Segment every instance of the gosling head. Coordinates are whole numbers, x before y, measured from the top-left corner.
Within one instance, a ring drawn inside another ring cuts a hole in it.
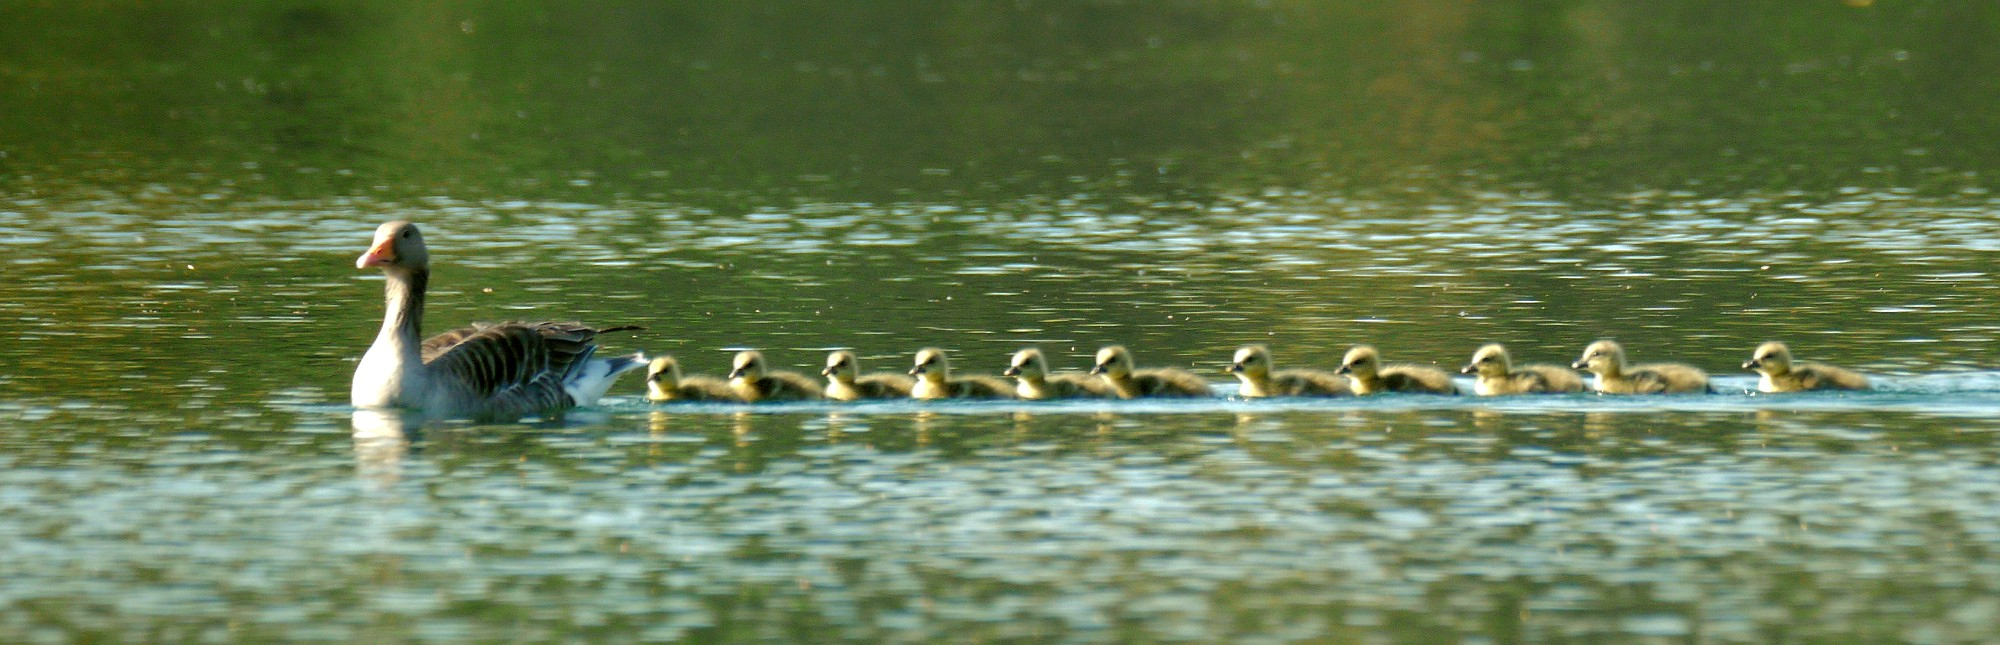
[[[1357,345],[1349,350],[1344,357],[1341,367],[1337,370],[1338,374],[1348,375],[1365,378],[1371,377],[1379,371],[1380,361],[1379,354],[1376,349],[1368,345]]]
[[[385,223],[378,227],[368,251],[357,259],[356,267],[362,269],[378,267],[386,271],[411,272],[427,268],[428,259],[426,246],[416,225],[408,221],[397,220]]]
[[[1128,378],[1134,369],[1134,362],[1129,350],[1122,346],[1114,345],[1102,348],[1096,353],[1094,366],[1089,373],[1093,375],[1107,375],[1113,378]]]
[[[1500,344],[1486,344],[1477,350],[1468,364],[1461,368],[1460,374],[1475,374],[1487,376],[1503,376],[1511,372],[1511,359],[1506,349]]]
[[[1002,376],[1013,377],[1024,380],[1041,380],[1046,379],[1047,373],[1046,359],[1040,349],[1028,348],[1017,351],[1011,358],[1009,367],[1003,371]]]
[[[949,365],[944,350],[937,348],[923,348],[915,355],[913,367],[909,372],[910,375],[930,381],[943,381],[949,378]]]
[[[1614,374],[1624,371],[1625,356],[1621,346],[1613,340],[1600,340],[1589,345],[1579,359],[1572,364],[1573,368],[1601,375],[1606,374]]]
[[[674,357],[659,357],[646,365],[646,393],[657,399],[661,399],[676,389],[680,389],[680,361],[674,361]]]
[[[831,352],[827,357],[824,369],[819,373],[832,381],[847,383],[853,382],[859,377],[858,360],[855,354],[849,351],[840,350]]]
[[[1786,374],[1791,368],[1792,358],[1788,348],[1784,343],[1772,341],[1764,343],[1758,346],[1753,354],[1753,358],[1743,364],[1742,368],[1770,375]]]
[[[1267,346],[1260,344],[1251,344],[1239,348],[1234,354],[1231,365],[1224,370],[1230,373],[1254,377],[1261,377],[1269,374],[1272,367],[1272,359],[1271,354]]]
[[[670,356],[662,356],[652,360],[649,364],[646,379],[648,384],[670,389],[677,387],[682,377],[681,369],[676,359]]]
[[[732,370],[727,377],[731,379],[738,379],[755,380],[763,377],[766,370],[764,357],[760,352],[752,350],[738,352],[734,357]]]

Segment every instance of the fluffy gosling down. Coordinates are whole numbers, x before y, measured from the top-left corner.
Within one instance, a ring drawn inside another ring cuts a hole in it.
[[[1099,376],[1119,398],[1127,399],[1147,397],[1208,397],[1214,395],[1207,381],[1188,371],[1175,368],[1136,369],[1133,357],[1125,347],[1113,345],[1102,348],[1096,355],[1095,365],[1089,373]]]
[[[853,352],[841,350],[830,352],[821,375],[828,379],[823,393],[826,398],[841,401],[853,401],[867,399],[891,399],[908,398],[915,382],[905,375],[891,373],[861,374],[857,357]]]
[[[1624,351],[1618,343],[1608,340],[1600,340],[1588,346],[1580,358],[1571,367],[1595,374],[1594,389],[1599,393],[1622,394],[1705,393],[1711,392],[1707,373],[1689,365],[1674,363],[1660,363],[1628,365]]]
[[[1302,369],[1273,370],[1273,359],[1268,347],[1260,343],[1239,347],[1226,371],[1235,375],[1240,381],[1238,395],[1245,398],[1258,398],[1278,396],[1324,397],[1329,396],[1347,396],[1353,394],[1346,380],[1333,373],[1318,370]]]
[[[653,359],[649,364],[646,379],[649,400],[655,402],[700,401],[736,401],[740,400],[728,384],[720,380],[703,376],[683,377],[678,361],[669,355]]]
[[[926,400],[954,398],[985,399],[1012,398],[1014,389],[1006,382],[996,378],[983,376],[953,377],[950,372],[949,362],[943,350],[936,348],[924,348],[915,355],[913,368],[908,373],[918,379],[910,393],[911,398]]]
[[[730,387],[740,399],[746,402],[815,400],[821,398],[821,388],[817,382],[803,375],[793,372],[768,370],[763,355],[756,351],[742,351],[735,356],[732,370],[728,375]]]
[[[1015,394],[1022,399],[1107,398],[1117,396],[1110,387],[1100,379],[1085,374],[1072,372],[1049,373],[1044,353],[1034,347],[1017,351],[1010,359],[1010,365],[1002,374],[1017,380]]]
[[[1751,360],[1744,363],[1742,368],[1760,373],[1758,391],[1768,393],[1796,392],[1816,390],[1865,390],[1871,387],[1866,377],[1853,371],[1823,363],[1807,361],[1794,362],[1787,346],[1780,342],[1765,342],[1757,347]]]
[[[1353,393],[1357,395],[1370,395],[1392,392],[1456,395],[1458,390],[1450,375],[1439,369],[1411,364],[1383,364],[1377,351],[1370,345],[1357,345],[1348,351],[1337,373],[1348,376]]]
[[[1459,371],[1463,374],[1475,374],[1474,392],[1481,396],[1545,393],[1574,393],[1583,391],[1584,383],[1581,375],[1571,369],[1557,365],[1533,364],[1513,365],[1509,354],[1502,344],[1488,344],[1477,349],[1470,362]]]

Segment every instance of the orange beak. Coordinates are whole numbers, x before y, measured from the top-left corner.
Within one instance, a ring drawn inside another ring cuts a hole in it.
[[[359,269],[388,266],[397,259],[393,249],[393,238],[376,241],[369,250],[357,259],[355,266]]]

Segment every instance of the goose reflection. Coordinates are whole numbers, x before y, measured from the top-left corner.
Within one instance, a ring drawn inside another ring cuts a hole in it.
[[[408,452],[412,436],[422,425],[422,417],[397,410],[360,408],[353,411],[351,418],[357,474],[361,478],[386,487],[399,481],[401,465]]]

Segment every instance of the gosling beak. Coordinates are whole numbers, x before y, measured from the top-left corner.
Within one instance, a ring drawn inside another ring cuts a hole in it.
[[[917,365],[907,372],[909,376],[919,376],[925,373],[925,366],[921,365]]]
[[[1458,373],[1465,374],[1473,374],[1478,371],[1476,364],[1467,364],[1460,369]]]
[[[1107,366],[1103,364],[1097,364],[1099,365],[1094,365],[1088,374],[1093,375],[1101,375],[1107,373]]]
[[[740,368],[736,369],[732,369],[727,375],[726,378],[731,379],[735,379],[743,376],[744,370]]]
[[[1573,369],[1582,370],[1587,369],[1588,363],[1587,361],[1579,360],[1572,363],[1571,366]]]
[[[1244,365],[1240,363],[1234,363],[1225,368],[1225,372],[1230,373],[1241,373],[1245,371]]]
[[[1336,374],[1343,375],[1348,375],[1352,374],[1352,367],[1349,365],[1343,365],[1336,370]]]
[[[1002,376],[1011,377],[1019,376],[1022,372],[1018,366],[1010,366],[1002,372]]]
[[[394,237],[381,240],[371,246],[369,250],[358,258],[356,262],[357,269],[364,269],[374,267],[383,267],[392,264],[396,259],[393,247]]]
[[[1756,370],[1761,368],[1761,362],[1757,360],[1753,359],[1743,363],[1742,368],[1746,370]]]
[[[833,376],[836,370],[835,366],[827,366],[821,370],[820,375],[823,376],[829,377]]]

